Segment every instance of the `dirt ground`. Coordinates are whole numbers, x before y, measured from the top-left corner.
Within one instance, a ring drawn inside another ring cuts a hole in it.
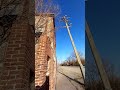
[[[59,66],[57,69],[57,77],[56,81],[57,79],[56,86],[56,90],[86,90],[84,88],[82,76],[80,70],[80,68],[75,66]]]

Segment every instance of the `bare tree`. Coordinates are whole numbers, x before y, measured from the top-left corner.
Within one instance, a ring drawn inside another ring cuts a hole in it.
[[[13,23],[16,19],[18,17],[22,16],[23,12],[23,6],[25,2],[24,0],[0,0],[0,45],[5,42],[10,34],[10,31]]]
[[[86,63],[86,69],[85,67],[86,73],[85,71],[86,75],[85,81],[86,89],[87,90],[104,90],[104,87],[98,71],[96,66],[94,60],[90,59],[89,61],[87,58]],[[119,87],[120,81],[120,77],[118,77],[116,76],[116,72],[114,67],[115,66],[111,64],[108,60],[104,59],[103,60],[103,64],[105,68],[105,70],[108,76],[109,80],[111,84],[111,86],[113,89],[114,90],[119,90],[120,88]]]
[[[0,0],[0,51],[3,51],[1,52],[0,53],[0,76],[2,75],[4,55],[3,55],[7,46],[8,41],[7,41],[10,34],[12,25],[15,22],[13,21],[18,21],[22,19],[22,20],[25,19],[26,21],[26,18],[31,26],[32,24],[34,29],[35,27],[35,31],[39,29],[40,27],[44,27],[49,21],[47,20],[47,16],[51,13],[52,13],[56,16],[58,15],[60,10],[59,11],[59,6],[53,3],[52,0]],[[37,15],[38,14],[37,22],[35,16],[36,15]],[[40,32],[42,32],[41,29]],[[36,21],[36,23],[34,22]],[[35,26],[34,24],[35,23]]]
[[[23,1],[21,0],[0,0],[0,77],[2,75],[3,67],[3,62],[6,49],[8,41],[7,41],[10,34],[10,32],[12,25],[14,21],[17,17],[17,15],[20,15],[21,13],[22,8],[21,7],[23,3]]]
[[[24,14],[22,13],[27,14],[23,12],[25,12],[28,10],[24,9],[23,9],[25,4],[26,4],[25,0],[0,0],[0,79],[3,74],[4,73],[2,73],[4,69],[3,70],[4,65],[3,62],[5,58],[4,58],[7,45],[8,45],[8,38],[11,33],[11,28],[15,20],[20,19],[23,15]],[[2,89],[1,87],[0,90]]]
[[[49,14],[53,13],[55,17],[56,16],[59,14],[60,10],[59,5],[53,3],[52,0],[29,0],[29,6],[27,0],[0,0],[0,45],[6,40],[10,33],[11,32],[9,32],[13,22],[16,18],[19,19],[24,18],[28,19],[30,23],[34,24],[34,20],[35,22],[35,28],[36,32],[38,30],[40,32],[44,32],[41,30],[44,30],[39,28],[43,28],[46,24],[47,22],[48,24],[48,18],[47,18]],[[37,19],[36,20],[35,15],[37,15]],[[29,7],[29,11],[28,9]]]
[[[79,66],[79,64],[77,60],[74,52],[72,53],[71,54],[63,63],[60,64],[62,65],[66,65],[75,66]],[[85,59],[81,53],[79,52],[78,52],[81,58],[81,61],[84,66],[85,64]]]
[[[35,11],[35,16],[36,14],[35,21],[35,29],[36,35],[37,35],[44,32],[44,34],[55,31],[56,30],[46,31],[45,32],[45,27],[47,23],[51,22],[52,21],[48,20],[48,16],[51,14],[55,15],[53,16],[55,17],[59,15],[60,11],[59,5],[58,4],[54,4],[52,0],[45,0],[47,1],[41,0],[36,0],[35,3],[35,8],[36,6]]]

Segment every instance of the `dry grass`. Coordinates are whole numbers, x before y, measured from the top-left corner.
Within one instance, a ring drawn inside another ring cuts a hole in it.
[[[86,87],[86,90],[105,90],[104,86],[101,79],[99,75],[99,73],[95,64],[96,63],[91,62],[93,63],[86,61],[86,69],[85,67],[86,73],[85,71],[86,75],[85,83]],[[120,76],[117,76],[117,73],[115,71],[114,65],[113,65],[108,62],[103,62],[104,66],[106,72],[112,88],[112,90],[120,90]]]

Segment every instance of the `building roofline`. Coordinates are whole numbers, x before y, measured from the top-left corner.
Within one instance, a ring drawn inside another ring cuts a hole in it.
[[[54,13],[44,13],[40,14],[35,14],[35,16],[44,15],[45,16],[54,17],[55,16]]]

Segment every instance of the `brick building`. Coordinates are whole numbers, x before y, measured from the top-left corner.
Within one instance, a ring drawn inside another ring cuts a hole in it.
[[[3,8],[4,6],[6,3],[10,3],[11,0],[4,0],[2,3],[3,6],[0,6],[1,10],[0,8],[0,90],[34,90],[31,88],[34,88],[33,86],[31,87],[31,84],[34,83],[35,65],[35,42],[34,27],[34,20],[32,21],[33,23],[31,26],[30,22],[30,20],[26,17],[29,17],[29,13],[30,9],[29,10],[30,1],[28,0],[16,0],[7,6],[7,7]],[[14,9],[13,11],[13,7],[17,4],[18,4]],[[0,4],[1,2],[1,0],[0,0]]]
[[[2,68],[3,70],[0,77],[0,90],[30,90],[30,83],[32,83],[32,77],[34,80],[35,57],[35,41],[33,29],[26,19],[24,18],[18,21],[17,20],[13,22],[12,26],[10,30],[10,34],[6,41],[1,45],[5,48],[4,55],[4,59],[2,59],[3,68],[2,66]],[[2,47],[1,50],[3,49]]]
[[[56,53],[55,49],[56,47],[55,34],[54,30],[55,30],[54,18],[54,14],[44,14],[41,16],[45,18],[42,20],[40,20],[41,15],[36,15],[36,17],[35,21],[37,26],[35,27],[39,27],[36,30],[36,39],[35,54],[35,58],[36,56],[35,61],[35,86],[39,88],[40,86],[40,90],[55,90],[55,82],[56,78],[55,80],[56,70],[56,57],[55,53]],[[43,25],[40,24],[43,23]]]
[[[40,90],[55,90],[55,81],[56,65],[55,46],[56,48],[55,41],[55,31],[54,33],[55,28],[54,19],[54,15],[52,14],[43,14],[43,16],[45,16],[47,22],[43,26],[38,28],[35,31],[34,28],[36,23],[39,18],[39,15],[36,16],[32,18],[29,12],[31,9],[33,13],[34,10],[28,7],[30,7],[30,1],[33,1],[31,0],[15,0],[18,1],[22,1],[22,4],[19,4],[18,8],[17,8],[10,14],[8,14],[8,11],[2,15],[1,10],[0,13],[0,28],[1,29],[7,30],[7,33],[3,36],[6,38],[3,43],[1,37],[0,38],[0,90],[35,90],[35,86],[40,87]],[[15,6],[13,5],[20,2],[14,2],[10,8]],[[8,20],[10,25],[7,26]],[[42,23],[44,20],[42,22],[38,23],[38,25]],[[5,2],[6,2],[10,0],[5,0]],[[2,32],[0,30],[0,34],[0,36]],[[31,17],[30,19],[27,17]],[[15,18],[11,20],[11,18]]]

